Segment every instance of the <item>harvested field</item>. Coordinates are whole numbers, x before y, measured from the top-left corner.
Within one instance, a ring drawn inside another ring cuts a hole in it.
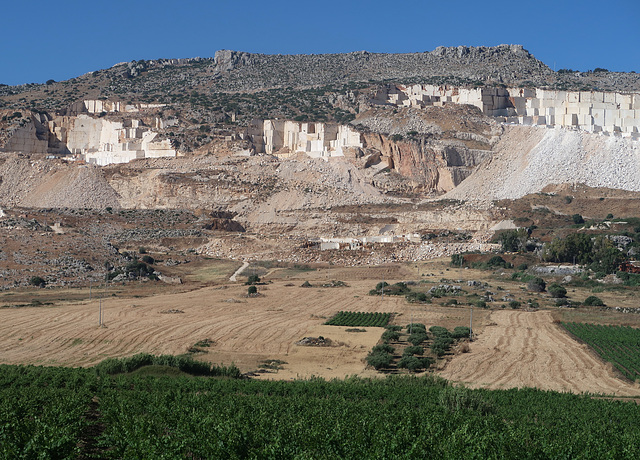
[[[0,363],[89,366],[107,357],[126,356],[141,352],[160,354],[183,354],[199,340],[209,339],[216,343],[203,353],[196,355],[198,359],[219,363],[235,363],[244,371],[256,370],[260,361],[267,359],[279,359],[288,362],[279,372],[261,374],[262,378],[284,379],[315,376],[330,378],[351,375],[375,375],[374,371],[365,369],[364,357],[381,337],[382,328],[368,328],[366,333],[349,333],[342,327],[322,325],[326,320],[340,310],[398,312],[397,319],[402,325],[408,323],[410,310],[414,320],[434,324],[466,324],[469,315],[466,309],[429,306],[410,306],[402,297],[381,299],[366,294],[377,281],[345,279],[349,287],[324,288],[320,287],[300,288],[304,279],[314,274],[313,284],[326,279],[326,273],[320,272],[302,272],[293,284],[290,278],[259,287],[260,297],[246,298],[247,286],[237,284],[202,288],[193,291],[140,298],[107,297],[103,302],[105,328],[98,326],[98,301],[83,301],[36,307],[0,308]],[[326,347],[301,347],[294,344],[306,336],[325,336],[338,346]],[[161,313],[174,310],[185,312],[178,314]],[[358,270],[356,278],[363,276]]]
[[[392,323],[405,326],[410,321],[450,328],[469,325],[469,307],[461,296],[457,306],[443,306],[450,299],[445,297],[431,304],[410,304],[401,296],[369,297],[368,293],[382,278],[392,284],[396,281],[422,279],[414,288],[423,291],[440,282],[436,280],[445,274],[458,282],[471,294],[485,291],[466,286],[466,280],[486,281],[501,295],[519,294],[521,283],[512,281],[493,272],[450,268],[446,260],[427,263],[387,265],[366,270],[362,267],[326,267],[273,268],[263,278],[266,284],[258,286],[258,297],[247,297],[247,286],[241,284],[246,278],[240,275],[237,283],[230,283],[227,278],[241,263],[210,261],[210,267],[203,263],[180,265],[181,276],[189,280],[190,271],[224,284],[203,286],[200,282],[177,286],[138,282],[112,286],[102,303],[105,327],[98,326],[98,300],[88,301],[86,289],[29,290],[2,295],[0,313],[0,363],[89,366],[109,357],[127,356],[142,352],[179,355],[185,353],[198,342],[210,340],[210,347],[196,347],[195,359],[226,364],[234,363],[244,372],[258,371],[263,361],[278,360],[286,364],[257,373],[257,378],[284,380],[309,377],[340,378],[350,375],[382,376],[365,365],[365,356],[381,337],[382,328],[366,327],[366,332],[347,332],[348,327],[323,325],[325,321],[339,311],[394,312]],[[561,314],[560,310],[523,311],[519,310],[496,310],[474,309],[473,328],[479,339],[470,344],[470,352],[454,356],[448,365],[437,364],[445,378],[474,387],[503,388],[530,386],[559,391],[605,393],[620,396],[640,395],[640,389],[620,379],[585,346],[574,341],[553,322],[553,314]],[[323,337],[331,341],[331,346],[296,346],[303,337]],[[611,321],[633,321],[639,316],[608,312]],[[344,282],[347,286],[321,287],[333,280]],[[582,309],[562,310],[566,314],[589,313]],[[618,294],[618,301],[610,304],[625,304],[627,297]],[[41,303],[30,306],[29,292]],[[550,302],[544,297],[538,297],[541,304]],[[306,280],[313,287],[301,287]]]
[[[534,387],[549,390],[579,393],[585,392],[611,394],[622,396],[636,396],[640,394],[640,388],[615,377],[611,365],[603,362],[586,346],[574,340],[555,323],[549,311],[528,312],[516,311],[494,311],[489,318],[490,322],[476,341],[471,344],[469,353],[455,357],[441,374],[445,378],[471,387],[493,389],[519,387]]]

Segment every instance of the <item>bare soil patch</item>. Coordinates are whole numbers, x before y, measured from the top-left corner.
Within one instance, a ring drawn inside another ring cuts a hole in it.
[[[445,378],[476,388],[488,388],[493,389],[519,387],[535,387],[547,390],[581,393],[586,392],[622,396],[636,396],[640,394],[640,388],[615,377],[609,364],[603,362],[586,346],[575,341],[555,323],[549,311],[528,312],[504,310],[492,312],[489,323],[475,342],[471,343],[469,352],[455,357],[441,374]]]

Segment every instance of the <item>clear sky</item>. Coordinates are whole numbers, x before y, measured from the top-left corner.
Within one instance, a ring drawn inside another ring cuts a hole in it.
[[[364,50],[389,53],[430,51],[439,46],[492,46],[500,44],[521,44],[536,57],[552,68],[568,68],[585,71],[599,67],[615,71],[640,71],[640,0],[524,1],[434,1],[265,0],[261,1],[189,0],[68,0],[48,1],[5,1],[0,9],[0,84],[42,83],[49,79],[60,81],[124,61],[161,58],[212,57],[218,48],[271,54],[334,53]]]

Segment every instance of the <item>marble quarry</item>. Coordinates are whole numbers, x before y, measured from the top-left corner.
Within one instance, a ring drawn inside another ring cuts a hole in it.
[[[121,112],[128,113],[135,113],[150,109],[163,107],[167,104],[148,104],[144,103],[130,104],[125,104],[117,101],[101,100],[83,100],[70,105],[67,111],[67,115],[77,115],[83,113],[97,114],[104,113],[117,113]]]
[[[165,120],[158,117],[152,118],[152,126],[145,125],[142,120],[123,116],[122,118],[112,117],[93,116],[94,113],[110,112],[114,113],[123,108],[118,103],[107,101],[85,101],[73,105],[66,115],[52,117],[45,113],[30,113],[29,121],[13,132],[0,150],[7,151],[55,155],[70,160],[82,160],[92,164],[103,165],[118,163],[126,163],[135,159],[165,157],[175,157],[179,154],[168,139],[158,139],[158,133],[153,129],[161,129],[178,124],[176,119]],[[150,104],[138,104],[132,110],[131,105],[125,107],[125,111],[132,112],[149,108]],[[75,113],[82,108],[82,113]]]
[[[347,126],[323,123],[301,122],[278,120],[253,120],[247,129],[246,135],[255,147],[255,153],[271,154],[283,158],[302,152],[313,158],[322,158],[326,160],[332,157],[344,156],[344,148],[363,147],[361,134]]]
[[[410,107],[441,106],[448,103],[467,104],[476,106],[488,116],[498,117],[502,122],[526,125],[557,126],[582,130],[595,133],[618,134],[624,137],[640,138],[640,94],[634,93],[629,94],[593,91],[562,91],[541,89],[515,88],[466,88],[417,84],[408,86],[390,85],[377,92],[370,102],[374,104]]]
[[[176,157],[177,153],[168,139],[156,140],[158,134],[142,124],[141,120],[131,119],[126,119],[119,121],[114,121],[101,118],[94,118],[84,113],[77,116],[58,117],[48,122],[49,130],[55,138],[70,154],[75,155],[89,163],[100,165],[105,165],[115,163],[125,163],[137,158]]]

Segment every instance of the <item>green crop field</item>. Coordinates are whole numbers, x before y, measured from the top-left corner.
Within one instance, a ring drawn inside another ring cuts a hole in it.
[[[324,324],[328,325],[358,327],[383,327],[387,325],[391,317],[391,313],[371,312],[360,312],[340,311]]]
[[[635,403],[595,399],[588,395],[575,395],[530,389],[490,391],[453,387],[437,377],[392,376],[385,379],[308,380],[291,382],[250,380],[227,377],[164,377],[109,373],[136,366],[117,366],[112,360],[108,366],[86,369],[0,366],[0,458],[141,458],[359,458],[519,458],[640,458],[640,411]],[[220,373],[225,367],[206,372]],[[226,375],[235,375],[227,368]]]
[[[572,334],[592,347],[601,358],[611,363],[626,377],[633,381],[640,380],[640,329],[623,326],[611,326],[572,322],[570,323],[562,323],[563,327]]]

